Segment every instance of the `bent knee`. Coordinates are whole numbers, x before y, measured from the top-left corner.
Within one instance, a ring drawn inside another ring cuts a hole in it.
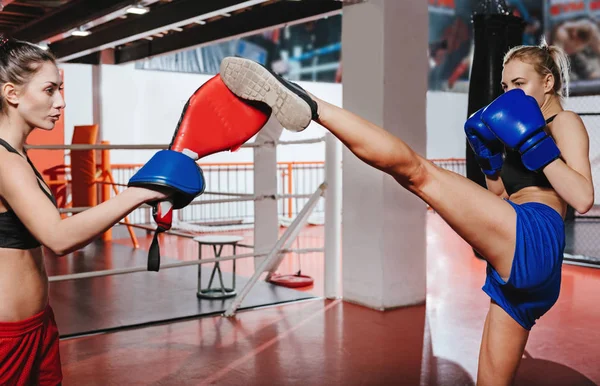
[[[422,190],[425,185],[431,180],[432,168],[437,167],[429,161],[418,156],[413,158],[409,164],[401,166],[403,168],[397,168],[390,173],[396,180],[400,184],[407,189],[416,193]]]
[[[436,165],[425,159],[417,157],[409,167],[405,168],[402,174],[395,173],[394,177],[403,187],[420,197],[428,196],[427,192],[435,191],[436,182],[439,174],[445,172],[445,170],[441,169]]]

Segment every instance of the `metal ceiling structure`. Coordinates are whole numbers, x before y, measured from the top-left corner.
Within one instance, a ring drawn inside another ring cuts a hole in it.
[[[0,0],[0,33],[49,47],[61,62],[99,63],[101,50],[114,49],[115,64],[130,62],[255,33],[265,30],[340,13],[344,2],[336,0],[140,0]]]
[[[5,34],[15,29],[36,21],[48,14],[64,6],[71,1],[68,0],[58,1],[30,1],[24,0],[20,1],[8,0],[0,0],[0,32]]]

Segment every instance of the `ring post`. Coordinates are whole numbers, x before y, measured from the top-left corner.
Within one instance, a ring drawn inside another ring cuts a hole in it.
[[[342,212],[342,174],[341,170],[342,154],[342,145],[340,141],[329,132],[326,136],[325,179],[328,184],[328,188],[325,197],[325,232],[324,275],[325,279],[324,288],[325,297],[329,299],[339,298],[341,295],[341,234]]]
[[[110,158],[110,150],[104,148],[101,152],[101,181],[106,181],[107,176],[111,172],[110,167],[111,163]],[[110,199],[110,191],[111,187],[107,184],[103,184],[101,189],[101,202],[104,202]],[[108,229],[107,231],[103,233],[102,238],[103,241],[108,241],[112,240],[112,229]],[[110,141],[101,141],[101,144],[108,145]]]

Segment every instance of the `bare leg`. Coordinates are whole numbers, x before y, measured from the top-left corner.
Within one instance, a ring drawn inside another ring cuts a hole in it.
[[[306,127],[312,118],[316,120],[338,138],[362,161],[392,176],[404,187],[430,205],[467,242],[474,248],[506,279],[510,274],[516,241],[516,213],[509,203],[470,180],[452,172],[440,168],[415,152],[403,141],[385,130],[348,111],[318,99],[286,81],[254,62],[238,58],[226,58],[221,64],[221,77],[229,89],[241,98],[263,102],[271,107],[275,116],[284,127],[298,131]],[[497,305],[493,305],[487,318],[482,347],[480,367],[482,383],[488,382],[492,373],[495,380],[511,380],[517,368],[528,334]],[[498,347],[507,349],[503,353]]]
[[[464,239],[487,259],[503,277],[509,278],[514,252],[516,232],[516,213],[509,204],[497,196],[468,179],[457,174],[440,168],[416,153],[401,140],[383,129],[348,111],[315,98],[319,107],[319,123],[328,129],[346,145],[355,155],[368,164],[391,175],[404,187],[418,196],[426,202]]]
[[[485,323],[479,358],[477,385],[511,385],[519,366],[530,332],[526,330],[515,321],[502,309],[496,304],[492,302]]]
[[[318,99],[291,83],[272,73],[258,63],[243,58],[227,58],[222,61],[220,75],[226,86],[234,93],[244,99],[262,102],[270,106],[275,116],[284,127],[302,131],[314,119],[334,134],[357,156],[366,163],[391,175],[404,187],[422,199],[438,212],[455,231],[492,264],[502,277],[509,278],[514,253],[516,226],[516,214],[510,204],[468,179],[454,173],[439,168],[416,153],[404,142],[385,130],[348,111]]]
[[[502,199],[462,176],[439,168],[417,154],[403,142],[383,129],[349,112],[317,99],[319,107],[319,122],[339,138],[354,154],[367,163],[391,175],[403,186],[421,198],[440,214],[450,226],[485,257],[505,278],[509,277],[514,253],[516,232],[516,215],[513,208]],[[478,385],[510,385],[520,363],[529,332],[524,329],[496,304],[492,303],[486,320],[481,347],[478,377]]]

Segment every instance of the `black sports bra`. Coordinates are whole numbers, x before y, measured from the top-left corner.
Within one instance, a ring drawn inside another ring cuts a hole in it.
[[[520,152],[506,148],[506,154],[503,167],[500,174],[505,188],[509,196],[518,191],[526,187],[533,186],[550,188],[552,187],[546,176],[541,172],[534,172],[527,169],[522,162]],[[546,125],[553,121],[556,116],[555,115],[546,120]]]
[[[41,245],[23,224],[12,210],[0,213],[0,248],[27,249],[33,249]],[[51,189],[46,190],[42,184],[43,178],[27,156],[24,156],[32,168],[37,177],[40,188],[52,202],[57,207],[56,201],[52,194],[48,192]],[[0,139],[0,146],[3,146],[7,151],[21,155],[13,147],[4,140]]]

